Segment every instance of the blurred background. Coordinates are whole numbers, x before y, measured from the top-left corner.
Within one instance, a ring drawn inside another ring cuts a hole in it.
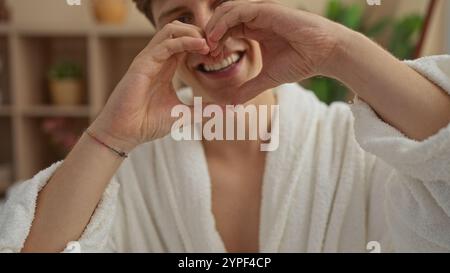
[[[30,178],[37,172],[66,155],[83,131],[96,116],[135,55],[145,46],[152,36],[153,30],[145,18],[134,7],[131,0],[81,0],[81,5],[67,5],[77,0],[0,0],[0,197],[13,182]],[[381,5],[368,5],[368,0],[283,0],[287,5],[320,14],[365,34],[375,40],[400,59],[408,59],[430,55],[450,53],[450,0],[381,0]],[[323,102],[345,101],[351,98],[350,92],[337,82],[323,77],[319,77],[300,83],[313,91]]]

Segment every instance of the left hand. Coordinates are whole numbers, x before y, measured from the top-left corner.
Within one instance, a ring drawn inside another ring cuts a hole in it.
[[[371,107],[381,119],[400,131],[411,139],[423,140],[435,134],[449,124],[450,110],[450,97],[444,90],[397,59],[368,38],[339,24],[317,15],[283,6],[277,3],[258,1],[243,1],[237,0],[224,3],[217,8],[205,29],[207,41],[214,56],[220,54],[223,42],[228,37],[243,37],[258,41],[262,50],[263,66],[261,73],[255,78],[245,83],[238,89],[232,102],[236,104],[248,101],[262,92],[285,83],[296,82],[315,75],[322,75],[337,79],[344,84]]]
[[[323,74],[328,61],[333,54],[342,31],[346,31],[344,27],[317,15],[302,11],[289,8],[275,2],[257,1],[241,1],[237,0],[224,3],[217,8],[205,29],[208,42],[211,49],[211,55],[216,56],[221,54],[224,41],[229,37],[246,38],[258,41],[262,50],[263,68],[259,75],[241,86],[233,99],[233,103],[244,103],[266,90],[285,83],[296,82],[317,75]]]

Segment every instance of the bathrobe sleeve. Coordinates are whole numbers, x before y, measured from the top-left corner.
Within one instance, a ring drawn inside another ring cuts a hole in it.
[[[0,252],[20,252],[29,233],[34,218],[37,199],[39,193],[62,162],[59,162],[40,172],[31,179],[17,184],[9,190],[6,201],[0,208]],[[118,182],[113,178],[104,193],[89,223],[78,241],[82,252],[96,252],[103,251],[107,245],[110,231],[114,217],[119,186]]]
[[[351,108],[355,118],[354,125],[356,139],[362,148],[382,161],[373,168],[373,173],[369,176],[376,181],[370,182],[382,184],[385,194],[381,194],[383,200],[378,199],[380,209],[384,211],[385,219],[392,249],[394,251],[450,251],[450,125],[442,129],[436,134],[421,142],[409,139],[395,128],[382,121],[366,103],[356,99]],[[450,56],[435,56],[406,62],[411,67],[445,90],[450,94]],[[387,173],[386,169],[381,166],[385,163],[394,169],[395,173]]]

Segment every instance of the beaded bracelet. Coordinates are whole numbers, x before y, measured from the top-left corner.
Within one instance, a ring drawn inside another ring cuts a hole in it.
[[[127,158],[128,157],[127,153],[118,150],[108,145],[96,137],[90,132],[87,130],[86,129],[85,133],[97,142],[103,146],[107,148],[119,156],[123,158]]]

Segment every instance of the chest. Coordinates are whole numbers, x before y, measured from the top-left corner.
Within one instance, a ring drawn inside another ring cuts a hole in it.
[[[255,158],[251,160],[243,161],[238,160],[226,163],[213,160],[208,160],[208,166],[212,187],[212,209],[214,216],[217,229],[225,245],[228,252],[258,252],[259,248],[259,236],[260,214],[263,175],[264,173],[264,158]]]

